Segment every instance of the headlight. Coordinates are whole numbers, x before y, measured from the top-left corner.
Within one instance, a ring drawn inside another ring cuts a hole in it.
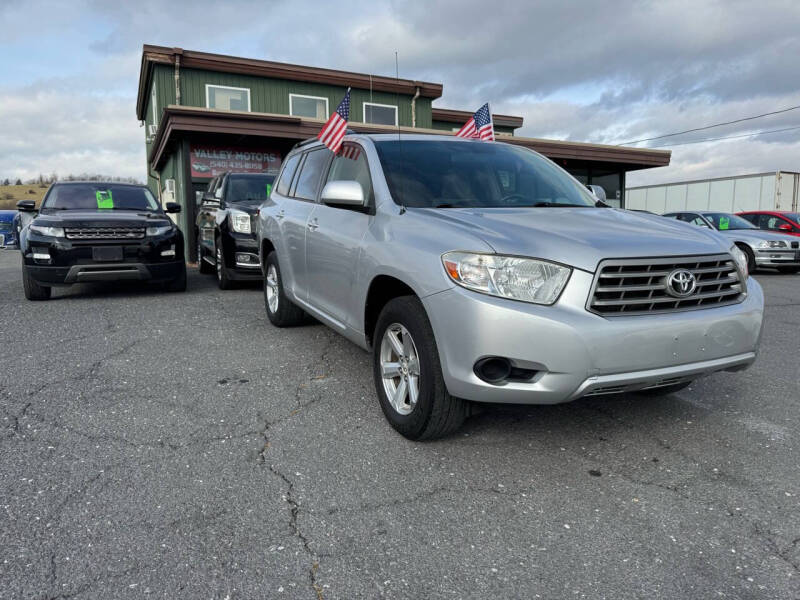
[[[571,273],[571,268],[540,260],[489,254],[477,254],[462,252],[449,252],[442,256],[443,264],[448,275],[455,283],[472,290],[500,297],[540,304],[552,304],[557,300]]]
[[[234,231],[240,233],[251,233],[251,228],[250,215],[245,212],[237,210],[230,210],[230,216],[231,224]]]
[[[729,251],[733,258],[740,272],[746,278],[748,275],[748,258],[744,251],[741,250],[738,246],[734,245],[730,249]]]
[[[56,227],[40,226],[31,224],[29,227],[30,231],[44,236],[55,237],[64,237],[64,229],[61,227]]]
[[[773,248],[785,248],[789,246],[785,241],[779,240],[765,240],[758,243],[758,248],[764,249]]]
[[[158,236],[166,234],[172,231],[172,225],[166,225],[164,226],[154,226],[146,228],[146,236]]]

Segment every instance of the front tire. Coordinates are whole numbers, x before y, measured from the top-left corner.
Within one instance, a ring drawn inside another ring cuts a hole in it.
[[[51,296],[51,287],[41,285],[32,278],[28,271],[27,267],[23,264],[22,268],[23,286],[26,299],[33,301],[49,300]]]
[[[283,328],[297,325],[302,322],[304,315],[303,310],[296,306],[286,297],[284,289],[283,282],[276,252],[272,251],[268,255],[265,263],[264,286],[264,295],[265,307],[268,318],[274,326]]]
[[[743,244],[737,246],[744,252],[747,257],[748,274],[754,273],[757,267],[756,266],[755,256],[753,250]]]
[[[187,275],[186,266],[184,262],[181,267],[179,273],[176,278],[169,282],[166,287],[167,291],[172,293],[185,292],[187,285]]]
[[[381,312],[377,322],[373,344],[373,370],[375,387],[384,415],[395,430],[405,437],[414,440],[429,440],[445,436],[455,431],[462,425],[468,414],[469,403],[449,394],[445,385],[434,335],[423,306],[419,299],[413,296],[404,296],[389,301]]]
[[[221,290],[227,290],[233,288],[233,281],[229,276],[225,258],[223,245],[221,237],[217,236],[215,239],[215,262],[218,285]]]

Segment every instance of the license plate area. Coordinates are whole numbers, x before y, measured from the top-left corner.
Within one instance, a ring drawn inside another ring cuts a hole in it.
[[[117,262],[123,260],[123,248],[120,246],[105,246],[101,247],[92,247],[92,257],[94,262]]]

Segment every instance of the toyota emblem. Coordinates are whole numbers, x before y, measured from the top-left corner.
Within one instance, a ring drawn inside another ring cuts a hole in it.
[[[677,269],[668,274],[666,281],[666,289],[667,293],[676,298],[684,298],[692,295],[695,291],[697,286],[697,282],[694,274],[690,271],[686,269]]]

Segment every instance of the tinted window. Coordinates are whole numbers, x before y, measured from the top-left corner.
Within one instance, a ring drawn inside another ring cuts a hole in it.
[[[751,229],[755,229],[755,226],[741,217],[727,213],[704,213],[704,216],[711,222],[715,229],[722,231],[728,230]]]
[[[230,202],[250,204],[260,204],[267,199],[271,190],[275,177],[272,175],[232,175],[228,177],[226,200]]]
[[[288,195],[289,187],[296,168],[301,155],[297,154],[288,159],[285,164],[276,188],[277,193],[285,196]]]
[[[294,196],[301,199],[310,200],[315,200],[318,185],[321,178],[323,168],[330,155],[327,150],[319,150],[309,152],[299,174],[295,188]]]
[[[759,215],[755,214],[747,214],[743,215],[739,215],[742,216],[740,217],[756,225],[758,225]]]
[[[117,185],[97,182],[93,183],[67,184],[55,185],[49,191],[41,208],[46,209],[77,210],[95,210],[100,209],[158,211],[159,206],[148,188],[136,186]]]
[[[595,200],[583,186],[549,160],[529,150],[504,144],[453,141],[387,140],[377,142],[376,146],[387,182],[394,201],[408,207],[443,208],[478,207],[526,207],[556,205],[589,207],[595,205]]]
[[[359,145],[351,143],[344,143],[342,152],[334,158],[327,178],[327,182],[334,181],[356,181],[361,184],[365,198],[371,198],[372,192],[372,185],[367,162],[363,150]]]

